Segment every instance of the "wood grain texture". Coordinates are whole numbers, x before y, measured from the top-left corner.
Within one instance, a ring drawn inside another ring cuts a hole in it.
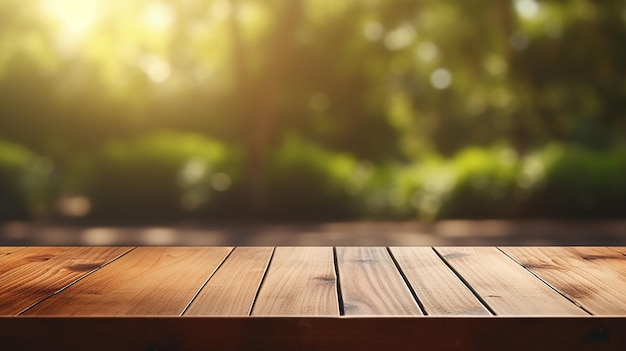
[[[397,248],[353,247],[337,248],[337,262],[330,247],[278,247],[272,255],[272,248],[243,247],[233,250],[228,247],[203,248],[165,247],[120,248],[102,247],[0,247],[0,315],[70,316],[179,316],[184,310],[188,316],[247,316],[252,308],[252,316],[296,316],[300,318],[326,316],[341,320],[353,318],[338,318],[342,300],[346,316],[364,316],[419,315],[420,311],[407,280],[428,314],[454,316],[485,315],[486,311],[475,297],[496,314],[507,316],[585,316],[587,311],[603,316],[626,316],[626,247],[525,247]],[[380,326],[386,329],[394,318],[381,318]],[[599,330],[599,338],[611,338]]]
[[[626,247],[621,247],[613,246],[611,247],[607,247],[607,249],[609,249],[623,256],[626,256]]]
[[[77,280],[127,252],[131,248],[115,247],[43,247],[39,248],[29,248],[15,251],[2,257],[0,264],[0,315],[14,315],[19,313],[36,302],[48,297]]]
[[[420,300],[427,314],[440,316],[451,315],[465,316],[470,315],[490,315],[489,311],[484,307],[471,291],[430,247],[394,247],[390,249],[395,259]]]
[[[4,256],[6,256],[10,255],[15,252],[23,249],[25,247],[0,247],[0,263]]]
[[[27,311],[27,315],[99,315],[103,316],[124,315],[180,315],[202,286],[233,248],[228,247],[210,248],[172,247],[139,247],[58,294],[43,301]]]
[[[492,247],[442,247],[436,249],[443,257],[478,294],[497,315],[550,315],[554,316],[575,315],[587,315],[584,311],[556,292],[517,263],[496,248]]]
[[[619,249],[594,247],[577,248],[553,247],[503,247],[502,250],[532,272],[563,294],[585,308],[589,312],[599,315],[626,315],[626,258]]]
[[[193,316],[203,315],[208,316],[212,315],[231,316],[246,316],[250,313],[257,293],[267,268],[273,249],[266,247],[237,247],[210,279],[187,310],[184,315]]]
[[[385,247],[338,247],[337,252],[337,263],[339,272],[341,293],[343,300],[345,315],[422,315],[421,311]]]
[[[336,285],[336,275],[334,269],[334,262],[333,251],[331,247],[277,247],[275,251],[271,262],[253,308],[252,315],[264,316],[279,315],[302,315],[335,316],[339,315],[339,310]]]
[[[35,262],[45,262],[72,249],[71,247],[34,247],[26,250],[17,250],[12,252],[8,250],[6,255],[0,257],[0,276],[5,274],[23,265]]]

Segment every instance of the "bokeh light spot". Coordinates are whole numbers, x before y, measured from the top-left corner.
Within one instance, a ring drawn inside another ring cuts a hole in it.
[[[139,66],[153,83],[160,83],[165,81],[170,77],[171,71],[169,63],[163,59],[155,55],[145,55],[140,59]]]
[[[57,209],[60,214],[64,216],[71,217],[81,217],[86,215],[90,212],[91,208],[91,203],[89,199],[85,197],[81,196],[65,196],[57,199]]]
[[[430,81],[433,87],[437,89],[446,89],[451,85],[452,81],[452,75],[448,69],[442,68],[438,68],[432,72],[430,77]]]
[[[369,21],[364,25],[363,30],[363,34],[365,38],[371,41],[377,41],[381,39],[383,37],[384,33],[384,29],[382,25],[378,22],[376,21]]]
[[[183,186],[189,186],[197,183],[202,181],[202,179],[205,179],[207,172],[207,166],[203,159],[197,158],[190,158],[185,164],[182,168],[179,177],[179,183]]]
[[[217,173],[212,177],[211,184],[214,189],[218,191],[225,191],[229,189],[231,185],[232,182],[230,177],[227,174],[219,172],[221,173]]]
[[[416,53],[419,59],[425,62],[431,62],[437,59],[439,55],[439,50],[437,46],[433,42],[429,41],[426,41],[419,44]]]
[[[148,245],[174,245],[177,241],[177,233],[173,229],[167,228],[160,228],[156,227],[154,228],[148,228],[144,230],[140,233],[140,240]]]
[[[142,14],[142,19],[144,23],[149,29],[159,31],[168,29],[174,21],[174,13],[170,6],[160,2],[154,2],[149,4],[145,8]]]
[[[507,62],[499,55],[495,54],[490,56],[485,60],[484,65],[485,69],[493,76],[499,77],[504,75],[507,73],[508,67]]]
[[[110,228],[89,228],[82,233],[81,238],[82,243],[86,245],[92,245],[96,246],[101,245],[113,245],[118,244],[121,240],[119,231],[116,231]]]
[[[403,48],[411,44],[416,37],[416,32],[415,28],[412,24],[408,23],[404,23],[397,28],[387,34],[384,39],[384,43],[386,47],[390,50],[398,50]]]
[[[534,0],[515,0],[515,9],[519,16],[526,19],[532,19],[537,17],[540,11],[540,6],[538,2]]]

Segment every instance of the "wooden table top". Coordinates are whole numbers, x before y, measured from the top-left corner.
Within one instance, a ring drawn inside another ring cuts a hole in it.
[[[0,316],[280,316],[357,317],[402,316],[407,317],[438,316],[626,316],[626,247],[269,247],[0,247]]]

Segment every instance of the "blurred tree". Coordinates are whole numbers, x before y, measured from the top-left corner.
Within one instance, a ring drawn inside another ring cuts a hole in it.
[[[238,18],[241,8],[238,0],[231,0],[230,28],[232,40],[234,67],[237,84],[235,90],[237,98],[239,117],[243,122],[244,129],[240,137],[245,140],[247,154],[246,171],[246,180],[249,204],[252,213],[258,213],[262,211],[267,202],[267,193],[265,175],[268,162],[270,149],[278,134],[277,118],[281,115],[281,95],[286,91],[287,87],[285,83],[293,65],[293,52],[294,34],[300,22],[301,12],[301,1],[286,1],[282,8],[276,9],[278,13],[268,36],[264,41],[265,49],[261,50],[256,46],[248,48],[242,36],[242,24]],[[255,72],[251,72],[251,62],[249,58],[255,55],[261,55],[260,68]]]
[[[288,134],[294,134],[320,147],[376,164],[420,162],[430,154],[452,155],[470,146],[509,145],[519,157],[552,141],[605,150],[624,143],[626,132],[626,45],[626,4],[620,0],[542,0],[484,1],[390,0],[211,0],[138,0],[122,2],[91,0],[5,0],[0,3],[0,138],[23,144],[37,153],[49,156],[63,169],[79,153],[95,150],[113,139],[136,137],[164,129],[199,132],[245,151],[245,190],[252,213],[262,211],[271,191],[267,167]]]

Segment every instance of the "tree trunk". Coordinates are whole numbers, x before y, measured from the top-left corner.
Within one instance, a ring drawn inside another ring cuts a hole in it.
[[[249,69],[248,52],[241,34],[241,25],[237,18],[238,0],[231,0],[232,8],[230,19],[230,27],[233,44],[233,54],[235,74],[237,83],[238,107],[240,116],[243,123],[241,127],[247,129],[241,134],[245,138],[246,156],[246,165],[245,180],[248,215],[256,217],[261,216],[267,213],[268,193],[266,178],[266,170],[272,145],[277,137],[277,117],[280,111],[280,94],[285,92],[287,75],[291,66],[293,36],[301,18],[301,1],[286,1],[285,9],[279,17],[271,34],[268,47],[257,54],[266,56],[258,77],[251,78]]]

